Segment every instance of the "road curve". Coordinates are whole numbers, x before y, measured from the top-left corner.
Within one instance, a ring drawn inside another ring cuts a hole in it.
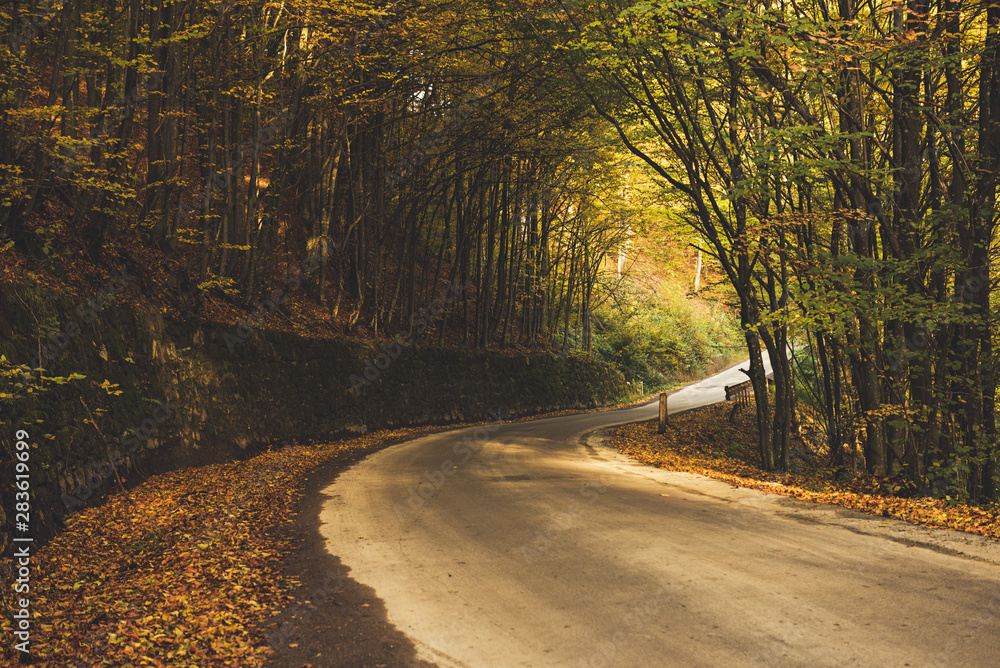
[[[602,427],[655,417],[656,405],[624,410],[484,426],[429,436],[379,451],[345,471],[325,491],[321,533],[355,580],[371,587],[385,602],[390,621],[413,640],[421,658],[446,666],[999,666],[1000,658],[1000,551],[997,544],[956,532],[934,531],[726,485],[700,476],[666,472],[632,463],[587,435]],[[735,369],[687,388],[670,398],[671,413],[720,400],[723,386],[746,378]]]

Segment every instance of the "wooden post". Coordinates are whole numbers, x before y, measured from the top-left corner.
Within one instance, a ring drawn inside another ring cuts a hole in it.
[[[665,433],[668,416],[667,405],[667,393],[660,393],[659,398],[659,422],[658,433],[661,434]]]
[[[696,269],[696,273],[694,281],[694,287],[693,291],[696,296],[699,291],[700,287],[700,276],[702,269],[702,251],[699,249],[698,251]]]

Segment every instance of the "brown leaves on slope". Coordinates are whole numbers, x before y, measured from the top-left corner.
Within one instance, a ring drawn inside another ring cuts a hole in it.
[[[735,486],[757,489],[819,503],[829,503],[880,516],[897,518],[916,524],[961,530],[1000,540],[1000,506],[984,509],[931,498],[901,498],[898,484],[886,478],[860,476],[843,482],[835,480],[829,471],[817,468],[796,474],[783,474],[764,471],[757,466],[756,431],[752,417],[744,413],[734,426],[725,420],[733,404],[721,404],[671,417],[671,425],[663,435],[656,434],[656,421],[621,426],[612,432],[609,442],[619,451],[641,462],[670,470],[691,472],[726,481]]]
[[[115,495],[102,506],[86,509],[69,517],[64,531],[32,557],[31,601],[33,621],[31,641],[36,666],[260,666],[270,651],[257,629],[270,614],[289,600],[288,587],[280,572],[281,560],[289,550],[284,531],[294,516],[303,478],[309,471],[343,453],[353,452],[429,431],[425,428],[380,432],[341,442],[312,446],[289,447],[241,462],[186,469],[157,476],[126,494]],[[12,637],[9,615],[0,620],[4,636]]]

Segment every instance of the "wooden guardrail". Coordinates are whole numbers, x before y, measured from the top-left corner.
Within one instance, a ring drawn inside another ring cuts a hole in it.
[[[738,405],[748,405],[753,394],[752,382],[748,380],[739,384],[725,387],[727,401],[736,401]]]
[[[731,423],[736,413],[741,406],[749,406],[754,396],[754,392],[751,380],[748,380],[731,386],[725,386],[726,397],[726,401],[734,401],[735,404],[728,418]],[[773,373],[767,375],[766,379],[769,386],[773,383]]]
[[[728,420],[732,424],[736,413],[741,406],[749,406],[754,394],[751,380],[748,380],[736,385],[730,386],[725,386],[726,397],[726,401],[734,401],[735,405],[729,415]]]

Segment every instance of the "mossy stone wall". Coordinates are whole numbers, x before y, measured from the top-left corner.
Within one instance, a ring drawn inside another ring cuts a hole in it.
[[[0,398],[0,456],[3,466],[0,542],[9,553],[8,515],[13,507],[14,434],[19,428],[28,431],[31,448],[32,523],[41,536],[54,531],[60,517],[77,505],[88,503],[117,487],[109,458],[125,484],[160,471],[248,456],[267,443],[372,430],[385,427],[488,419],[498,413],[510,416],[615,403],[626,395],[625,379],[615,370],[595,360],[539,354],[530,355],[388,343],[374,345],[351,339],[320,340],[269,330],[241,331],[215,324],[168,321],[154,313],[144,313],[114,302],[112,290],[106,300],[88,303],[24,285],[0,285],[0,353],[12,365],[42,364],[53,377],[85,376],[61,385],[45,383],[43,391],[28,393],[17,375],[3,379],[0,392],[14,397]]]

